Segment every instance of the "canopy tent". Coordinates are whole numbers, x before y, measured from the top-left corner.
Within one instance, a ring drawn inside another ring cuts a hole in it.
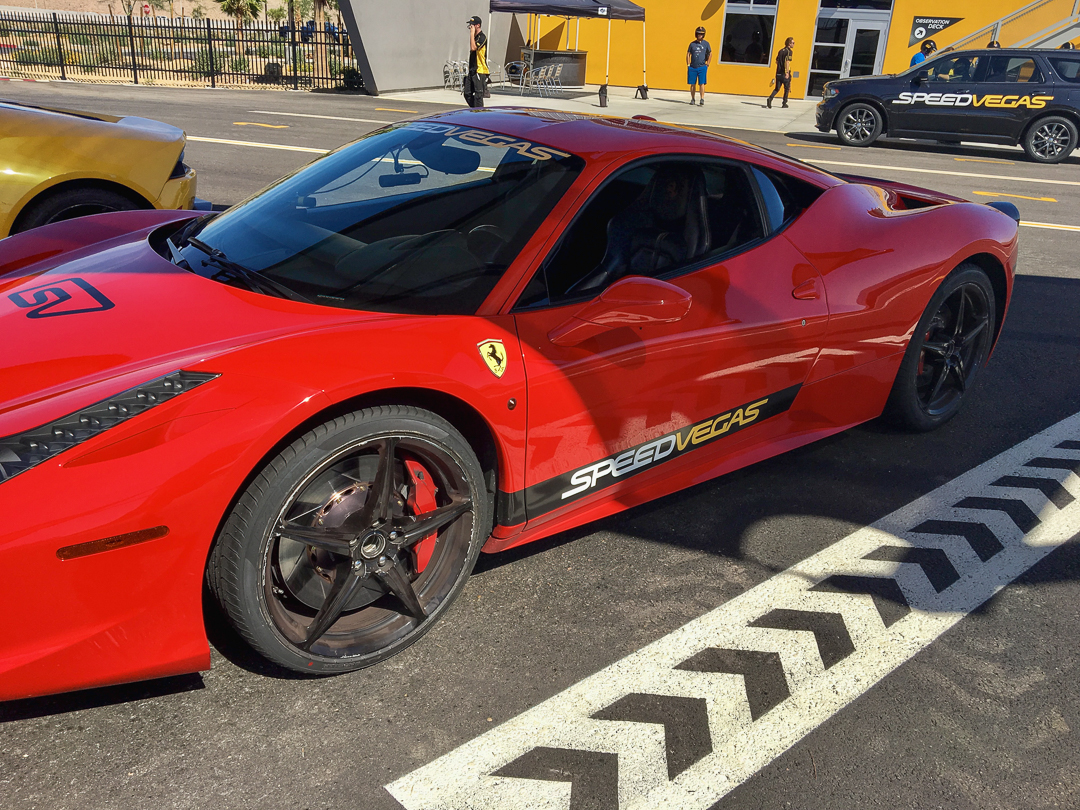
[[[605,87],[608,82],[610,62],[610,24],[612,19],[628,20],[640,20],[643,24],[643,86],[647,87],[645,64],[645,9],[628,0],[548,0],[490,0],[489,12],[497,11],[528,14],[540,14],[553,16],[605,18],[609,21],[605,75]]]

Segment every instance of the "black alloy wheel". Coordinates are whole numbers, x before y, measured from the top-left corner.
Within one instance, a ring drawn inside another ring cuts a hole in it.
[[[463,588],[491,526],[490,502],[480,467],[468,443],[449,423],[434,414],[416,408],[388,406],[346,414],[301,437],[266,466],[241,497],[222,530],[208,565],[207,582],[235,628],[258,652],[276,664],[300,672],[332,673],[358,669],[378,662],[405,648],[427,631]]]
[[[1049,116],[1035,121],[1024,135],[1023,144],[1025,151],[1032,160],[1047,164],[1055,164],[1065,160],[1077,146],[1078,134],[1076,125],[1068,119],[1060,116]]]
[[[933,296],[912,337],[893,386],[885,413],[896,423],[911,430],[926,431],[938,427],[956,415],[989,354],[993,341],[996,309],[993,290],[984,270],[966,262],[953,271]]]
[[[863,103],[855,103],[844,108],[841,112],[837,122],[837,134],[842,143],[851,146],[869,146],[879,137],[883,129],[883,119],[881,113],[871,105]]]
[[[32,202],[18,218],[12,233],[21,232],[44,225],[89,215],[119,211],[135,210],[142,207],[130,198],[110,189],[90,187],[61,190]]]

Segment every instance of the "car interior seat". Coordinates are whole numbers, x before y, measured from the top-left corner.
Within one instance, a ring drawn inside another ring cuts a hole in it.
[[[709,225],[705,181],[702,171],[694,166],[660,165],[637,200],[608,222],[606,250],[599,266],[571,288],[574,293],[599,291],[616,280],[627,275],[656,276],[671,268],[683,265],[708,253],[711,247],[711,231]]]

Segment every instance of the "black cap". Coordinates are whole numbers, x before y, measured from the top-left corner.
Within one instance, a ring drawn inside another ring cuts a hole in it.
[[[706,33],[706,29],[704,27],[700,26],[695,29],[695,34],[699,33],[704,34]]]
[[[475,15],[467,21],[467,25],[476,25],[481,26],[482,22],[480,17]]]
[[[936,43],[931,39],[926,39],[922,45],[922,49],[927,50],[937,50]]]

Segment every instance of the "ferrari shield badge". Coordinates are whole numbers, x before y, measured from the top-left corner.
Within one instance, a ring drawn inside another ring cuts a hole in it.
[[[502,378],[507,366],[507,355],[502,340],[494,339],[481,342],[477,346],[481,356],[492,373],[498,378]]]

